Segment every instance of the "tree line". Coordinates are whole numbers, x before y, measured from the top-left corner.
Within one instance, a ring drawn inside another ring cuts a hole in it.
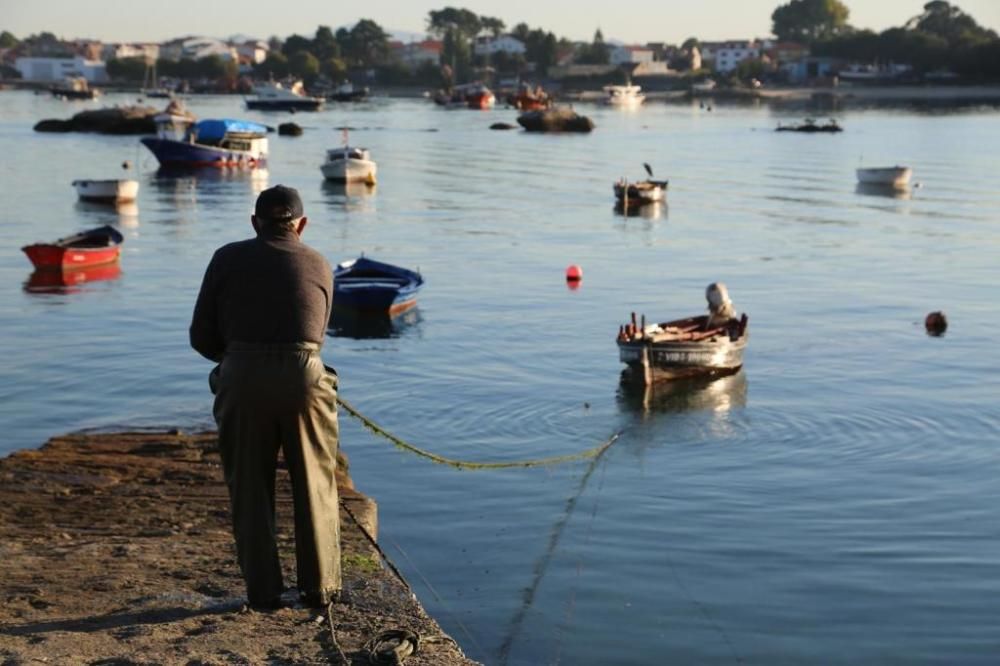
[[[879,32],[855,29],[848,23],[849,9],[839,0],[792,0],[775,9],[772,15],[772,29],[778,40],[799,42],[810,45],[812,55],[836,57],[861,63],[892,63],[912,65],[916,72],[922,74],[940,70],[947,70],[963,77],[977,79],[1000,79],[1000,39],[995,31],[979,25],[973,17],[945,0],[933,0],[924,4],[922,13],[911,18],[902,25]]]

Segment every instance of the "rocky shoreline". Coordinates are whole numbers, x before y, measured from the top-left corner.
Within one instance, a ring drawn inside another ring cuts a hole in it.
[[[353,489],[344,458],[338,472],[341,503],[344,581],[344,598],[333,606],[333,631],[323,615],[295,603],[294,589],[285,595],[287,607],[266,614],[247,610],[229,525],[228,501],[213,433],[172,433],[73,434],[54,438],[40,449],[17,452],[0,461],[0,554],[5,572],[0,581],[0,662],[5,666],[42,662],[64,664],[183,664],[187,666],[226,664],[338,664],[341,649],[351,664],[368,664],[365,643],[387,630],[413,631],[420,639],[417,651],[405,660],[408,665],[475,665],[425,612],[405,581],[384,565],[373,540],[378,528],[375,502]],[[280,470],[278,485],[279,546],[287,582],[295,584],[291,504],[286,471]]]

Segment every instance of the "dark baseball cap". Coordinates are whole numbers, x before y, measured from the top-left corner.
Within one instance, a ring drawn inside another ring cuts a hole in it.
[[[296,189],[279,184],[260,193],[255,206],[255,215],[260,218],[277,221],[298,219],[303,216],[303,206],[299,195]]]

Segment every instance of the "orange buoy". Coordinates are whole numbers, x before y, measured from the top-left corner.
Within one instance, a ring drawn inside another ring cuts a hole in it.
[[[566,270],[566,280],[570,282],[577,282],[581,280],[583,275],[582,268],[578,265],[574,264],[569,266]]]

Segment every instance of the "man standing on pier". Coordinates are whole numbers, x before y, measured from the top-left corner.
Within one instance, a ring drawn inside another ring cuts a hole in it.
[[[234,537],[251,608],[272,609],[280,606],[283,582],[275,535],[275,480],[278,451],[282,449],[291,479],[294,502],[296,556],[298,589],[305,604],[321,608],[337,597],[341,587],[339,512],[335,473],[338,438],[336,406],[336,376],[326,370],[319,354],[330,316],[333,286],[332,269],[323,256],[299,240],[307,222],[297,190],[279,185],[260,193],[251,220],[257,237],[218,248],[208,266],[194,310],[190,331],[191,346],[205,357],[218,363],[209,380],[215,397],[214,414],[218,426],[220,452],[231,503]]]

